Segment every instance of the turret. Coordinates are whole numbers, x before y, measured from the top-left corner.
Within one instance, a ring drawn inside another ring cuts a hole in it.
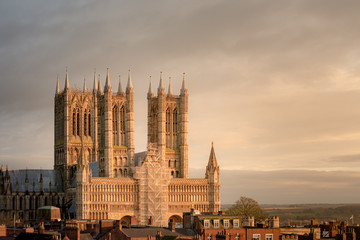
[[[70,88],[68,74],[68,70],[66,67],[66,72],[65,83],[64,92],[67,92]]]
[[[163,76],[161,71],[160,76],[160,80],[158,90],[158,95],[164,94],[165,90],[165,88],[163,86]]]
[[[208,163],[206,170],[205,178],[207,178],[209,182],[209,190],[208,194],[209,204],[209,211],[212,212],[216,212],[220,210],[220,173],[219,166],[216,159],[213,143],[212,144],[212,145]]]
[[[185,71],[183,74],[183,78],[182,87],[180,91],[180,94],[183,95],[187,93],[186,82]]]
[[[109,76],[109,69],[107,69],[107,74],[105,86],[104,91],[104,132],[105,138],[104,147],[105,169],[105,177],[112,177],[113,175],[113,130],[112,132],[113,126],[112,122],[113,117],[112,110],[112,101],[113,99],[111,86]]]
[[[150,75],[150,80],[149,87],[147,95],[147,98],[152,98],[154,95],[152,88],[152,80]]]
[[[128,77],[128,81],[126,89],[126,93],[129,93],[133,91],[133,86],[131,77],[131,73],[129,69]]]
[[[49,185],[49,191],[51,194],[52,190],[52,184],[50,180]]]
[[[171,82],[171,77],[169,77],[169,82],[168,93],[167,94],[168,96],[172,96],[173,95],[172,91]]]
[[[121,82],[121,78],[119,74],[119,79],[118,90],[117,94],[122,95],[124,95],[124,93],[122,89]]]
[[[135,149],[134,142],[134,91],[132,81],[131,72],[129,69],[128,74],[128,81],[126,89],[126,102],[127,100],[126,109],[125,129],[126,135],[126,142],[128,149],[128,157],[130,165],[134,166],[135,165],[134,160]]]
[[[86,80],[84,76],[84,78],[83,91],[86,92],[87,90],[86,84]]]
[[[110,81],[109,76],[109,68],[107,68],[107,72],[106,81],[104,89],[104,92],[111,92],[112,90]]]
[[[101,84],[100,73],[98,76],[98,88],[97,93],[98,95],[102,95],[102,89]]]
[[[93,89],[93,93],[97,93],[97,82],[96,75],[96,71],[94,71],[94,76]]]
[[[57,79],[56,92],[54,93],[59,94],[60,93],[59,82],[59,78],[57,75]]]
[[[219,166],[218,166],[216,158],[214,148],[213,143],[212,141],[212,145],[210,154],[208,164],[206,170],[206,176],[204,177],[208,178],[217,171],[219,171]],[[218,178],[214,180],[217,181],[218,179]],[[216,177],[218,177],[217,175]]]

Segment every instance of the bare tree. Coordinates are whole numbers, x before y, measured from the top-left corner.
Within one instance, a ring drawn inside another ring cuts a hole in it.
[[[241,196],[239,200],[237,200],[233,206],[227,210],[227,214],[230,215],[236,215],[241,216],[243,219],[253,215],[255,219],[256,220],[260,221],[265,219],[269,215],[259,206],[258,202],[251,198]]]

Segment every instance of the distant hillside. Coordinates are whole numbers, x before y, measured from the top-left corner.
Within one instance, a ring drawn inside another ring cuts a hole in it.
[[[298,204],[282,205],[266,204],[260,206],[271,216],[279,216],[281,225],[305,225],[310,223],[311,218],[316,218],[319,223],[332,220],[345,221],[352,223],[352,221],[355,223],[360,223],[360,204]],[[224,204],[221,209],[226,209],[232,206],[231,204]],[[353,216],[353,220],[349,220],[351,216]]]

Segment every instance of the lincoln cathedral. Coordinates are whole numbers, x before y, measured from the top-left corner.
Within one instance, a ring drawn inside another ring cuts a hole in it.
[[[61,90],[57,80],[54,102],[54,170],[36,170],[28,169],[18,170],[0,169],[0,211],[3,217],[10,218],[16,217],[28,222],[35,221],[38,207],[47,206],[56,206],[61,209],[63,218],[72,218],[88,220],[116,219],[126,223],[134,223],[142,225],[167,226],[170,220],[177,222],[182,221],[182,213],[195,209],[201,212],[215,212],[220,210],[220,172],[212,144],[204,178],[188,179],[188,94],[185,73],[179,95],[174,94],[170,84],[166,93],[161,73],[158,89],[154,94],[151,78],[147,95],[148,106],[147,137],[147,150],[143,152],[135,152],[134,141],[134,91],[130,71],[125,92],[119,79],[118,89],[114,91],[111,85],[108,70],[103,91],[99,74],[94,73],[94,81],[92,90],[87,89],[85,79],[83,89],[70,89],[68,73],[66,70],[65,87]]]

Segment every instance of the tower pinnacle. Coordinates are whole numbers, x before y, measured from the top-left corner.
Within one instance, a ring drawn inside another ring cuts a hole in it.
[[[172,96],[173,95],[172,91],[171,82],[171,77],[169,77],[169,83],[168,92],[168,96]]]
[[[59,78],[57,74],[57,81],[56,90],[56,94],[59,94],[60,93],[59,84]]]
[[[131,72],[129,69],[128,74],[128,81],[126,89],[126,93],[128,93],[132,91],[133,91],[133,86],[131,76]]]
[[[163,76],[161,71],[160,73],[160,80],[158,90],[158,95],[161,94],[163,94],[165,90],[163,86]]]
[[[96,71],[94,71],[94,78],[93,89],[93,93],[96,93],[97,91],[97,84],[96,86],[97,82],[96,75]]]
[[[105,92],[111,91],[111,84],[109,78],[109,68],[107,68],[107,73],[105,86],[104,91]]]
[[[100,73],[98,76],[98,92],[97,90],[98,95],[102,95],[102,89],[101,84]]]
[[[123,95],[124,93],[122,89],[121,81],[121,77],[119,74],[119,79],[118,90],[118,94],[119,94]]]
[[[185,71],[183,74],[183,78],[182,87],[180,91],[181,94],[186,94],[187,93],[186,82]]]
[[[150,80],[148,92],[147,97],[149,98],[153,97],[154,93],[153,95],[152,84],[152,78],[150,75]]]
[[[65,82],[65,86],[64,91],[66,91],[70,89],[69,85],[68,70],[66,66],[66,73]]]
[[[87,89],[86,84],[86,80],[84,76],[84,78],[83,91],[85,92]]]

